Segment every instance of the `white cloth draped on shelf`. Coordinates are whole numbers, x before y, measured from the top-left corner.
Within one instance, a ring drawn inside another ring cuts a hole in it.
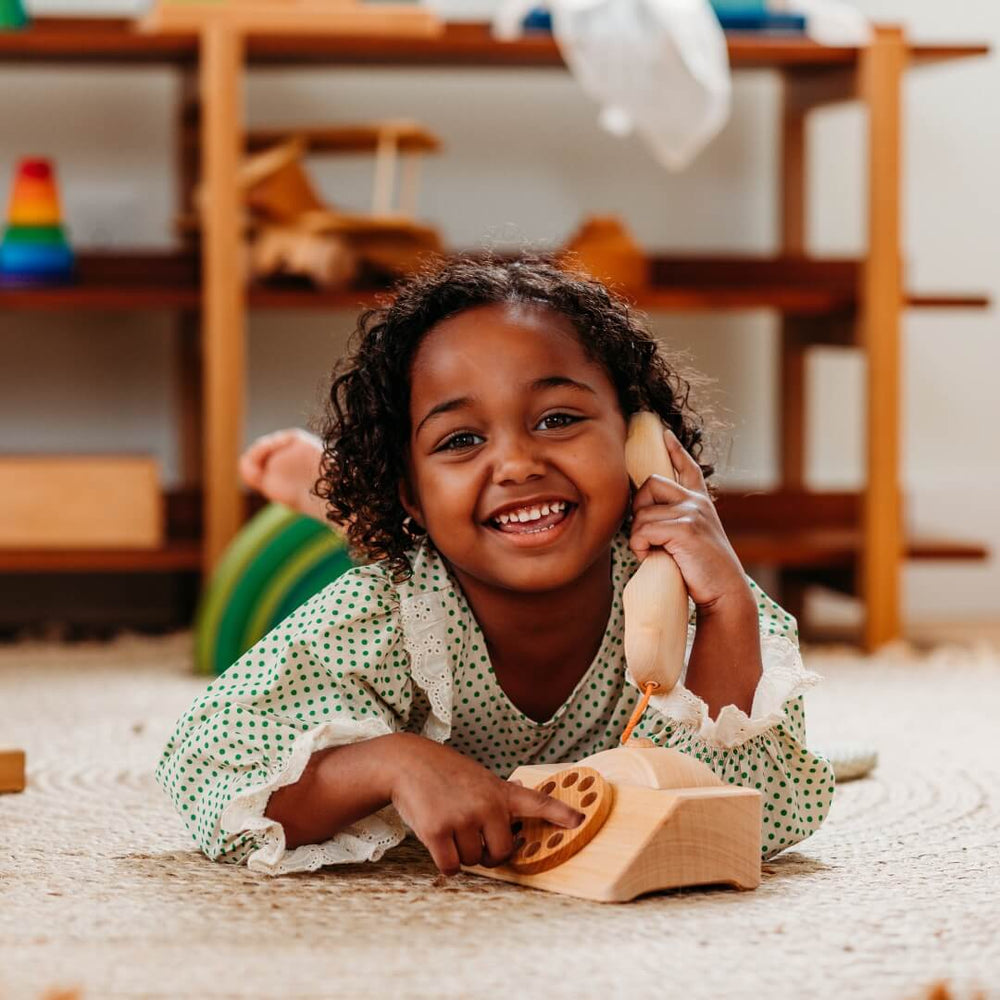
[[[635,131],[645,142],[660,163],[674,171],[685,168],[723,127],[730,112],[731,82],[725,36],[708,0],[551,0],[553,33],[566,63],[583,90],[601,104],[600,125],[621,137]],[[525,12],[538,4],[524,0],[510,0],[501,6],[494,20],[494,32],[501,38],[517,37]]]
[[[599,120],[603,128],[620,137],[636,131],[660,163],[674,172],[687,167],[724,126],[730,114],[732,85],[726,40],[709,0],[550,0],[554,37],[571,72],[585,92],[601,105]],[[870,23],[860,11],[841,0],[771,0],[769,7],[774,12],[802,14],[807,18],[807,35],[821,44],[835,46],[867,45],[871,38]],[[539,3],[535,0],[504,0],[494,16],[494,34],[504,39],[519,37],[524,16]]]

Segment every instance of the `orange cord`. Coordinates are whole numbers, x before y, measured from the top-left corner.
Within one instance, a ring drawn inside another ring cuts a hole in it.
[[[621,745],[625,745],[629,739],[634,729],[640,720],[648,705],[651,696],[658,686],[655,682],[650,682],[645,685],[642,698],[628,723],[620,741]]]

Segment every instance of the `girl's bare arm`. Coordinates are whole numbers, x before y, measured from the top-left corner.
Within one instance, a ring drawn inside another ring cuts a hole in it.
[[[298,781],[273,793],[264,814],[282,824],[288,848],[324,841],[364,817],[391,803],[404,821],[427,847],[440,871],[446,874],[456,874],[463,865],[499,865],[513,852],[512,822],[517,818],[539,816],[568,829],[577,826],[584,817],[569,806],[549,796],[502,779],[456,751],[415,734],[397,733],[315,753]]]

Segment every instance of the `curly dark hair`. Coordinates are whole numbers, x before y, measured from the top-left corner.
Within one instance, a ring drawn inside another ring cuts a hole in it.
[[[459,258],[429,267],[400,285],[389,304],[364,311],[359,318],[348,355],[334,370],[322,430],[324,450],[316,494],[327,501],[327,518],[347,526],[348,539],[354,552],[366,559],[386,559],[395,580],[405,579],[411,571],[406,555],[422,532],[409,523],[398,497],[398,485],[405,475],[410,433],[410,367],[421,340],[436,324],[465,310],[498,303],[534,303],[548,307],[570,319],[587,354],[605,369],[616,389],[625,419],[642,408],[657,412],[696,461],[702,455],[704,421],[688,404],[691,387],[698,377],[669,363],[638,315],[601,282],[530,256],[510,260]],[[714,465],[701,464],[706,481],[714,472]]]

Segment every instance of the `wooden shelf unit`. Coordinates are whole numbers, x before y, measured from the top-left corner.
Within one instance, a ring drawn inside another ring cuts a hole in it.
[[[649,258],[651,283],[631,296],[639,308],[662,311],[770,310],[784,314],[839,320],[852,318],[857,309],[857,286],[861,262],[845,258],[823,259],[798,256],[703,256],[652,254]],[[67,311],[198,310],[201,304],[200,265],[196,254],[136,251],[82,252],[77,257],[77,279],[68,286],[0,288],[0,311]],[[369,306],[387,294],[389,286],[373,285],[326,292],[295,280],[282,283],[252,285],[247,296],[251,308],[321,310]],[[988,297],[971,293],[909,292],[905,300],[910,308],[984,309],[990,305]],[[854,331],[843,324],[839,334],[817,324],[807,334],[814,343],[848,342]]]
[[[976,544],[904,539],[899,473],[899,323],[903,308],[984,308],[990,303],[980,294],[904,293],[899,237],[900,84],[905,68],[986,54],[989,46],[909,44],[898,28],[881,28],[867,48],[825,47],[797,38],[730,34],[727,45],[733,69],[773,69],[783,77],[781,247],[774,257],[651,257],[651,284],[635,298],[645,309],[682,311],[768,309],[781,315],[781,483],[776,493],[720,497],[720,512],[744,563],[779,567],[785,605],[801,616],[804,588],[815,581],[861,596],[866,611],[862,644],[871,649],[899,634],[901,559],[982,559],[987,552]],[[373,287],[329,294],[299,287],[253,287],[242,297],[210,292],[220,277],[211,265],[202,273],[194,254],[83,254],[78,285],[55,289],[0,291],[0,311],[158,309],[176,311],[181,360],[187,371],[200,365],[205,394],[203,422],[200,380],[181,387],[183,461],[187,481],[208,484],[201,494],[186,490],[167,545],[156,552],[0,552],[0,572],[93,571],[187,571],[210,568],[246,514],[246,500],[233,476],[220,476],[218,469],[233,469],[240,445],[244,370],[244,309],[350,309],[373,302],[381,290]],[[0,64],[173,65],[184,81],[177,117],[181,191],[189,195],[198,163],[183,141],[199,71],[210,106],[202,107],[202,132],[211,148],[208,184],[219,183],[219,149],[234,152],[241,127],[237,113],[241,65],[385,66],[565,68],[557,48],[547,34],[497,43],[485,25],[453,24],[438,38],[405,39],[306,36],[256,37],[225,50],[226,67],[211,66],[195,34],[145,35],[123,20],[39,19],[23,32],[0,33]],[[805,123],[813,108],[843,100],[862,100],[868,107],[869,247],[862,260],[819,260],[806,255]],[[811,493],[805,489],[804,368],[810,348],[821,343],[860,348],[868,360],[867,480],[861,493]],[[192,526],[191,504],[202,503],[205,531]],[[220,115],[220,94],[230,110]]]
[[[309,36],[251,37],[246,48],[249,65],[345,65],[463,67],[566,68],[557,46],[550,36],[542,32],[511,42],[497,42],[488,25],[480,23],[449,23],[440,37],[423,39],[394,39],[344,36],[336,37]],[[198,40],[195,34],[148,35],[136,30],[131,20],[108,18],[37,18],[25,31],[0,33],[0,62],[83,64],[149,64],[195,67],[198,60]],[[857,65],[860,51],[857,47],[828,47],[803,38],[730,32],[727,37],[731,65],[739,69],[816,70]],[[982,44],[912,44],[907,47],[911,63],[926,64],[988,54],[990,46]]]

